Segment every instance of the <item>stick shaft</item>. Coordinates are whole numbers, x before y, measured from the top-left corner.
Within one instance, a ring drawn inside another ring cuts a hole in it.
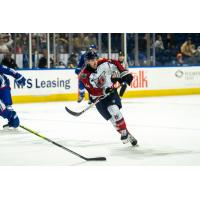
[[[57,146],[75,155],[85,160],[87,159],[83,156],[82,156],[79,154],[65,147],[60,144],[59,144],[48,138],[42,135],[37,132],[30,129],[24,126],[20,125],[21,128],[39,137]]]
[[[103,161],[107,159],[104,157],[88,158],[85,157],[69,149],[54,141],[42,135],[37,132],[30,129],[22,125],[20,125],[21,128],[41,138],[61,148],[71,153],[76,156],[78,156],[78,157],[87,161]]]

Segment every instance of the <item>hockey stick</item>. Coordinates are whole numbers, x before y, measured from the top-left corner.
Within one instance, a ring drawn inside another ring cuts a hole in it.
[[[101,97],[99,97],[96,101],[84,109],[80,112],[76,112],[71,110],[66,106],[65,105],[65,110],[70,114],[77,117],[81,115],[88,110],[98,103],[101,99]]]
[[[80,158],[85,160],[88,161],[104,161],[107,159],[104,157],[100,157],[88,158],[81,155],[65,147],[60,144],[57,143],[52,140],[41,135],[37,132],[30,129],[24,126],[20,125],[21,128],[41,138],[61,148],[75,155],[76,156],[80,157]],[[8,127],[8,124],[7,124],[3,126],[3,128]]]
[[[109,93],[107,95],[98,97],[95,102],[90,105],[84,109],[80,112],[76,112],[71,110],[66,106],[65,105],[65,110],[70,114],[77,117],[81,115],[91,108],[103,99],[110,95],[114,90]],[[115,88],[116,89],[117,89],[121,86],[120,85]]]
[[[127,87],[126,83],[122,83],[124,84],[121,84],[121,88],[119,94],[120,98],[121,97],[123,96],[125,92]]]

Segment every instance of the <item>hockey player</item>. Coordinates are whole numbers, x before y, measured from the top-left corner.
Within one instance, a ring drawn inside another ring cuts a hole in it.
[[[128,71],[129,69],[128,68],[128,64],[125,60],[125,56],[123,52],[120,51],[118,55],[118,61],[119,61],[121,65],[123,65],[126,70]],[[119,92],[119,96],[122,97],[123,96],[125,91],[127,87],[127,86],[126,82],[122,82],[121,85],[120,91]]]
[[[128,71],[129,69],[128,68],[128,64],[125,60],[125,56],[123,52],[121,50],[118,54],[118,61],[119,61],[121,65],[123,65],[126,70]]]
[[[79,87],[78,94],[78,98],[77,102],[79,103],[82,102],[85,96],[85,88],[83,83],[79,80],[78,83],[78,89]],[[85,52],[81,57],[77,68],[75,69],[75,73],[78,75],[85,65]],[[96,52],[97,50],[96,45],[93,44],[89,46],[89,51]],[[90,104],[90,101],[89,102]]]
[[[26,79],[19,73],[14,70],[2,65],[0,65],[0,116],[1,116],[9,121],[8,122],[9,127],[17,128],[19,125],[20,124],[19,119],[15,111],[13,110],[12,105],[12,101],[10,85],[9,79],[5,76],[8,75],[9,75],[13,77],[18,85],[20,85],[24,86],[26,81]]]
[[[100,98],[100,101],[95,105],[98,111],[106,120],[110,120],[113,125],[117,131],[121,134],[121,139],[123,143],[130,142],[134,147],[137,143],[137,140],[131,135],[127,129],[125,121],[120,111],[121,107],[122,107],[121,100],[118,94],[116,89],[114,87],[114,83],[119,82],[126,82],[129,86],[133,78],[128,72],[118,61],[114,60],[109,60],[104,58],[98,60],[98,55],[94,52],[87,52],[86,55],[86,66],[82,70],[79,75],[79,80],[83,83],[85,87],[88,91],[92,98],[94,102]]]

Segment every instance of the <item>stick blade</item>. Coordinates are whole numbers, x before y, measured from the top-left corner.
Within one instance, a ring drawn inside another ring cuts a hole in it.
[[[65,105],[65,110],[70,114],[77,117],[81,115],[83,112],[75,112],[71,110],[67,107]]]
[[[85,160],[90,161],[106,161],[106,157],[98,157],[94,158],[88,158]]]

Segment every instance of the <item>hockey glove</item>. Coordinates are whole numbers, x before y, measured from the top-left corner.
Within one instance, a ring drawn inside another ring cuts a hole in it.
[[[123,82],[121,78],[113,77],[115,78],[111,77],[111,81],[114,85],[117,81],[118,82],[121,84]]]
[[[26,83],[26,79],[20,74],[18,72],[15,76],[15,81],[18,85],[25,86]]]
[[[89,99],[91,103],[96,103],[96,101],[100,101],[99,100],[104,98],[104,96],[100,96],[95,98],[90,97],[90,99]]]
[[[114,92],[115,89],[114,86],[112,86],[107,88],[106,88],[104,92],[105,94],[106,95],[107,95]]]
[[[129,73],[125,75],[121,78],[122,80],[122,81],[126,83],[130,86],[131,82],[132,82],[133,78],[132,74],[129,74]]]

